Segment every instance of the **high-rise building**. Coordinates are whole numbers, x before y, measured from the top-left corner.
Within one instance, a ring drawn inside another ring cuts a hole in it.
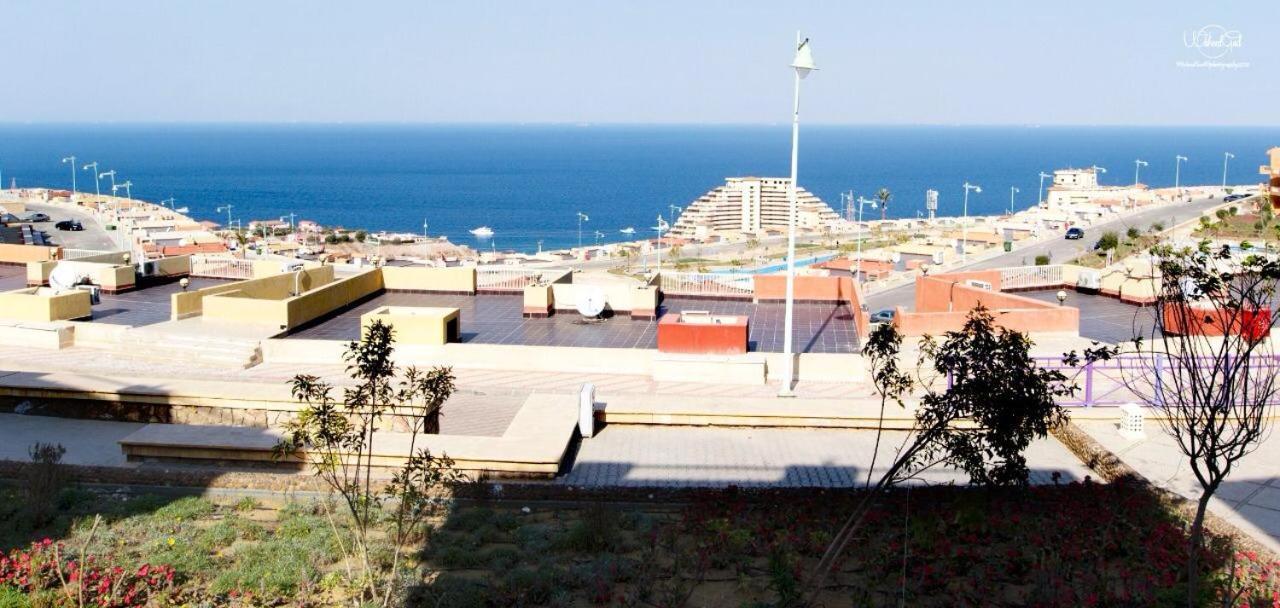
[[[1268,197],[1269,202],[1273,209],[1280,208],[1280,147],[1274,147],[1268,150],[1269,160],[1269,165],[1264,165],[1260,166],[1260,173],[1267,180],[1260,187],[1260,193]]]
[[[734,233],[745,235],[762,235],[770,230],[784,230],[788,228],[787,213],[789,206],[789,178],[733,177],[726,179],[726,183],[706,193],[687,206],[671,230],[671,236],[680,238],[703,239],[719,234]],[[797,229],[813,231],[829,231],[837,228],[844,222],[836,211],[816,196],[801,188],[797,188]]]

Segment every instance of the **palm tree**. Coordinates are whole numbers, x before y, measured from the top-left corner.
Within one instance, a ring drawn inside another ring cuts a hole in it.
[[[888,188],[881,188],[875,195],[879,202],[881,210],[882,221],[886,219],[887,210],[892,194]]]

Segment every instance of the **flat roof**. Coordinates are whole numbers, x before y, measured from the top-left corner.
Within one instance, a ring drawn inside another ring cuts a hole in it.
[[[1132,341],[1135,335],[1140,335],[1147,339],[1151,338],[1154,324],[1152,307],[1141,307],[1123,302],[1116,298],[1097,294],[1090,294],[1067,290],[1068,297],[1063,305],[1078,308],[1080,312],[1080,335],[1085,338],[1113,344]],[[1055,304],[1059,303],[1056,296],[1058,289],[1044,291],[1022,292],[1015,294]]]
[[[375,297],[337,312],[290,334],[291,339],[353,340],[359,337],[360,315],[382,306],[458,307],[461,319],[461,337],[463,342],[490,344],[619,348],[656,348],[657,320],[635,320],[623,314],[600,320],[586,320],[575,312],[564,311],[547,318],[523,318],[523,298],[519,295],[466,295],[383,292]],[[859,346],[853,313],[844,304],[797,303],[795,307],[793,346],[794,352],[833,353],[855,353]],[[757,352],[783,352],[783,303],[757,303],[735,300],[704,300],[667,297],[659,307],[658,315],[687,310],[704,310],[717,314],[749,315],[749,350]]]

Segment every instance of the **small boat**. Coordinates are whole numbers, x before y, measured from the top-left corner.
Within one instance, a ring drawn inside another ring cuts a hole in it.
[[[631,235],[635,233],[635,231],[634,227],[627,227],[620,230],[619,231],[620,233],[628,235]]]
[[[486,226],[482,226],[471,230],[470,231],[471,234],[477,237],[489,237],[494,235],[494,231],[490,227]]]

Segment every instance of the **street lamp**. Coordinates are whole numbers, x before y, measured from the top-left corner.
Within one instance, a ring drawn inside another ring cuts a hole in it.
[[[655,272],[660,273],[661,271],[661,247],[662,233],[669,228],[669,224],[659,214],[657,217],[657,223],[654,228],[657,235],[655,250],[656,254],[656,261]]]
[[[1015,200],[1015,194],[1020,192],[1020,189],[1016,187],[1010,187],[1010,212],[1011,216],[1014,212]]]
[[[1064,290],[1059,290],[1056,295],[1056,297],[1060,304],[1060,307],[1064,305],[1067,298],[1067,292]]]
[[[669,206],[670,219],[669,225],[675,225],[677,221],[676,214],[683,212],[683,207],[674,204]]]
[[[1096,172],[1094,173],[1106,174],[1107,172],[1106,168],[1100,166],[1094,165],[1090,167]]]
[[[1227,178],[1228,165],[1229,159],[1234,158],[1234,154],[1229,152],[1225,152],[1224,155],[1223,173],[1222,188],[1225,189],[1226,188]]]
[[[964,217],[962,225],[962,241],[961,246],[962,260],[962,264],[967,262],[967,203],[970,191],[980,194],[982,190],[980,186],[975,185],[965,182],[963,186],[965,192],[964,196],[963,211]]]
[[[589,221],[589,217],[585,214],[581,212],[577,212],[578,226],[578,248],[581,249],[582,247],[582,222]]]
[[[878,207],[875,200],[859,196],[857,199],[857,205],[858,213],[857,218],[858,222],[857,251],[857,266],[855,272],[856,279],[860,284],[861,280],[862,248],[862,242],[863,238],[862,231],[862,219],[863,207],[868,204],[874,209]]]
[[[1189,160],[1186,156],[1178,155],[1175,158],[1175,193],[1179,192],[1180,176],[1180,164]]]
[[[61,162],[70,166],[72,183],[73,197],[77,190],[76,185],[76,157],[73,155],[61,159]]]
[[[172,197],[164,200],[159,203],[163,206],[166,206],[172,210],[174,207],[175,202],[176,204],[176,199]]]
[[[232,222],[231,215],[233,205],[228,204],[226,205],[217,207],[215,212],[221,212],[225,211],[227,214],[227,225],[228,231],[231,227]]]
[[[1040,181],[1038,200],[1037,203],[1038,205],[1044,202],[1043,190],[1044,188],[1044,179],[1052,177],[1052,176],[1042,171],[1039,173]]]
[[[82,170],[88,171],[91,167],[95,181],[95,196],[100,198],[100,191],[98,171],[98,162],[94,160],[94,162],[83,165]]]
[[[1141,167],[1148,166],[1149,164],[1148,162],[1140,159],[1135,159],[1135,178],[1134,185],[1137,186],[1140,182],[1139,176]]]
[[[126,200],[131,200],[131,181],[127,180],[118,186],[126,191]],[[115,188],[115,186],[112,187]]]
[[[115,178],[116,172],[114,169],[99,174],[96,178],[109,177],[112,185],[114,196],[115,184],[116,186]]]
[[[789,186],[788,237],[786,287],[785,292],[784,348],[782,383],[779,395],[786,397],[795,396],[792,389],[795,367],[793,351],[794,282],[795,278],[795,226],[798,202],[797,197],[800,82],[812,71],[817,69],[812,54],[812,50],[808,39],[803,39],[797,31],[797,43],[792,65],[795,72],[794,83],[791,164],[791,172]]]

